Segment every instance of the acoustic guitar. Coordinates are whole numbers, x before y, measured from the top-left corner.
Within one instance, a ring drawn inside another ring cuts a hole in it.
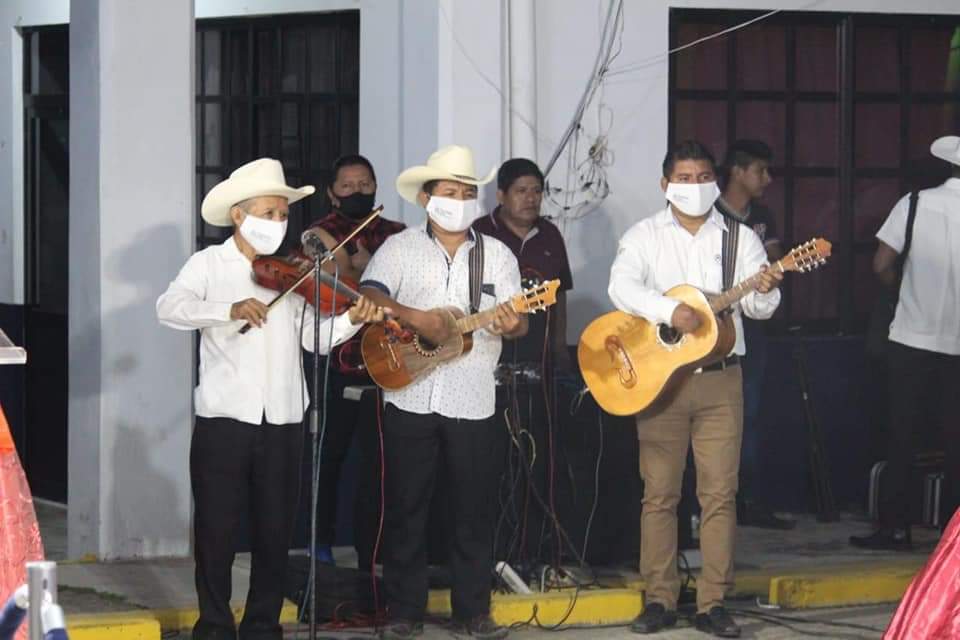
[[[472,332],[493,324],[497,308],[508,305],[517,313],[535,313],[555,304],[560,281],[555,279],[522,291],[501,305],[467,316],[459,308],[447,307],[437,309],[446,319],[452,338],[443,344],[434,345],[414,333],[405,335],[390,330],[382,323],[370,326],[362,336],[361,351],[367,372],[376,384],[387,390],[399,390],[422,378],[443,364],[466,354],[473,348]]]
[[[707,294],[690,285],[679,285],[668,290],[665,295],[687,304],[697,311],[702,325],[693,333],[682,334],[667,324],[656,324],[620,311],[608,313],[592,321],[583,332],[578,345],[578,359],[585,382],[599,406],[612,415],[632,415],[648,409],[654,410],[669,399],[675,391],[695,369],[720,361],[730,353],[735,343],[736,335],[730,307],[759,285],[760,277],[758,273],[718,295]],[[827,240],[817,238],[798,246],[768,268],[782,272],[793,271],[806,272],[822,266],[830,255],[831,245]]]

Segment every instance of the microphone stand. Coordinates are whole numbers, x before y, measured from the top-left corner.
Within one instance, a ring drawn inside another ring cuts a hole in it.
[[[317,508],[319,492],[319,476],[322,459],[322,443],[326,424],[321,425],[319,408],[321,400],[319,379],[320,375],[319,355],[320,347],[320,316],[319,309],[315,309],[313,327],[313,367],[312,392],[313,402],[310,409],[309,429],[312,435],[313,468],[311,474],[311,518],[309,583],[307,587],[309,591],[309,640],[317,640],[317,585],[318,581],[317,540]],[[336,252],[381,213],[382,205],[376,209],[345,238],[338,246],[328,252],[319,245],[314,246],[313,266],[308,273],[312,275],[314,280],[314,299],[319,307],[320,297],[322,266],[333,257]],[[339,271],[334,276],[332,299],[335,301],[339,282]]]
[[[310,597],[309,640],[316,640],[317,626],[316,622],[317,578],[317,507],[319,488],[319,476],[322,453],[320,447],[322,440],[320,432],[319,407],[320,401],[319,378],[320,319],[319,310],[315,308],[313,328],[314,338],[312,391],[313,401],[310,411],[310,428],[312,439],[314,467],[311,476],[311,505],[310,570],[311,582],[308,586]],[[319,302],[320,298],[320,275],[323,262],[323,252],[316,250],[314,257],[314,264],[312,270],[314,277],[314,299]],[[336,290],[333,297],[335,300]]]

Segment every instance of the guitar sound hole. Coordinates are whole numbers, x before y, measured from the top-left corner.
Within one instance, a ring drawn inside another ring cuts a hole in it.
[[[666,324],[658,324],[658,337],[665,345],[673,345],[678,344],[683,335],[680,332]]]
[[[434,357],[440,352],[440,346],[436,346],[417,335],[414,337],[413,344],[414,349],[420,356],[428,358]]]

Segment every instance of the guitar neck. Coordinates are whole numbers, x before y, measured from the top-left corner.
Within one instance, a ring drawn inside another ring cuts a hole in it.
[[[710,308],[716,314],[726,310],[760,285],[761,277],[761,271],[716,296],[710,299]],[[779,261],[769,266],[769,269],[784,273],[783,265]]]
[[[517,309],[511,300],[484,311],[479,312],[462,318],[457,321],[457,326],[462,334],[469,333],[488,326],[493,323],[497,310],[502,307],[508,307],[512,308],[519,313],[526,313],[524,311]]]

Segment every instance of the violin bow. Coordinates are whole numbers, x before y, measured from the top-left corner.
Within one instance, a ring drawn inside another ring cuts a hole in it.
[[[320,266],[333,259],[334,255],[359,233],[365,227],[382,213],[384,206],[381,204],[376,208],[349,234],[337,245],[323,256],[320,262]],[[313,274],[314,267],[310,267],[298,280],[281,292],[272,300],[267,305],[267,312],[271,309],[290,293],[293,291]],[[253,327],[248,321],[239,331],[240,334],[245,334]],[[343,285],[345,289],[350,289],[345,285]]]

